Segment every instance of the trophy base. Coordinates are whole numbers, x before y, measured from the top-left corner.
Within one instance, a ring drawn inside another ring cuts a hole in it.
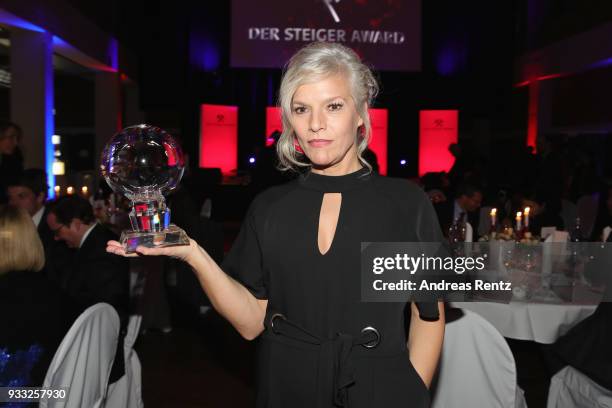
[[[134,253],[139,245],[150,248],[167,247],[172,246],[189,245],[189,239],[185,232],[180,228],[173,224],[170,224],[168,228],[162,231],[156,232],[123,231],[119,242],[124,246],[126,253]]]

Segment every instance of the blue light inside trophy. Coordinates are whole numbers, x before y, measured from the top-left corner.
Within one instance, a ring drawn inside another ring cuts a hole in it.
[[[124,195],[131,200],[132,206],[129,216],[132,230],[123,231],[120,240],[128,252],[135,252],[136,246],[159,247],[189,244],[189,239],[183,230],[170,222],[170,209],[166,206],[164,195],[176,188],[184,172],[184,158],[181,148],[171,135],[157,127],[142,124],[123,129],[112,137],[103,150],[101,160],[101,173],[113,191]]]

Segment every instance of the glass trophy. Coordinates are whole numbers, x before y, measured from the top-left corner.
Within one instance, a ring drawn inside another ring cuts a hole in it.
[[[157,127],[142,124],[125,128],[111,138],[104,148],[101,158],[101,173],[112,190],[117,193],[122,194],[131,200],[132,206],[129,216],[132,229],[123,231],[120,238],[121,243],[129,254],[135,252],[137,246],[154,247],[161,247],[181,245],[189,245],[189,239],[184,231],[170,222],[170,210],[165,204],[164,194],[173,190],[178,184],[184,172],[184,158],[181,148],[171,135]]]

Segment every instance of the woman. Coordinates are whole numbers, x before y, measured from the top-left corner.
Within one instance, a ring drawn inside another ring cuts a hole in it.
[[[10,206],[0,206],[0,275],[0,304],[2,328],[0,332],[0,386],[5,387],[41,386],[48,367],[62,339],[75,317],[74,312],[66,313],[71,308],[59,294],[49,289],[51,286],[40,271],[45,263],[43,247],[32,219],[26,211]]]
[[[307,169],[298,179],[260,194],[251,205],[232,249],[221,267],[217,266],[207,253],[192,241],[189,247],[139,248],[138,253],[146,255],[169,255],[185,260],[194,270],[214,307],[247,339],[261,338],[259,353],[257,407],[424,407],[429,405],[428,386],[436,368],[443,338],[444,321],[440,305],[433,303],[407,306],[399,303],[368,303],[360,301],[360,250],[362,241],[438,241],[442,239],[435,213],[426,195],[415,185],[405,181],[375,176],[360,154],[366,149],[371,130],[368,109],[377,91],[377,84],[371,72],[350,49],[338,44],[314,43],[302,49],[291,58],[281,83],[280,100],[284,130],[276,149],[283,169]],[[109,242],[108,251],[126,255],[118,242]],[[410,318],[408,337],[404,324]]]

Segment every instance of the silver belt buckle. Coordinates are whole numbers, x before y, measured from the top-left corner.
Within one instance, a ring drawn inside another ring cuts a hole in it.
[[[376,335],[375,339],[367,343],[362,344],[362,346],[369,349],[371,348],[375,348],[380,342],[381,338],[380,334],[377,329],[371,326],[370,326],[363,328],[361,331],[362,335],[368,332],[372,332]]]

